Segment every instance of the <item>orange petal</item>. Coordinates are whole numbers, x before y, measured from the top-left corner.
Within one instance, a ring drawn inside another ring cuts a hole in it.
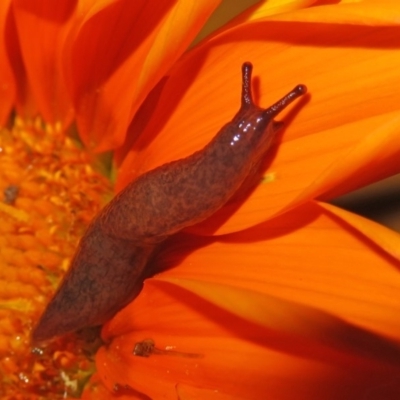
[[[0,100],[1,98],[0,107],[0,124],[5,124],[16,97],[16,86],[9,59],[7,54],[7,50],[5,40],[0,43]],[[6,29],[8,18],[10,18],[10,0],[5,0],[0,3],[0,30],[3,40],[6,36]]]
[[[153,398],[175,399],[178,394],[194,393],[199,396],[213,389],[222,397],[233,396],[257,400],[267,393],[276,398],[291,399],[295,391],[297,399],[323,398],[334,399],[349,399],[369,393],[395,400],[400,392],[399,346],[400,326],[397,316],[400,308],[397,294],[400,286],[399,262],[389,257],[374,243],[318,205],[310,203],[297,210],[241,233],[228,235],[218,240],[181,235],[170,241],[169,247],[157,256],[158,267],[168,270],[147,281],[140,296],[104,326],[103,335],[112,342],[98,352],[97,367],[104,384],[110,391],[117,382],[122,388],[126,385]],[[137,345],[152,339],[156,348],[145,357],[132,354]],[[378,236],[385,238],[385,231]],[[393,337],[396,342],[384,338]]]
[[[384,356],[384,351],[380,347],[386,341],[377,336],[368,334],[352,325],[344,323],[342,319],[333,317],[322,311],[318,310],[317,306],[304,306],[295,302],[288,301],[261,293],[240,289],[226,285],[214,284],[193,280],[170,278],[164,276],[154,278],[155,281],[165,282],[183,288],[209,302],[235,315],[244,320],[261,326],[269,330],[277,331],[281,334],[293,335],[306,338],[315,342],[327,342],[337,350],[361,356],[365,355],[366,348],[344,341],[343,338],[351,336],[368,337],[371,341],[368,346],[369,357],[380,359],[387,357],[391,360],[390,354],[400,352],[400,342],[391,346],[391,351]],[[176,287],[171,290],[177,291]]]
[[[149,92],[187,47],[210,14],[218,4],[220,0],[209,0],[195,3],[183,0],[173,3],[123,0],[108,5],[95,13],[91,11],[81,25],[75,37],[70,56],[72,62],[70,82],[74,104],[77,110],[77,120],[80,133],[86,145],[91,149],[102,151],[115,148],[122,144],[132,117]]]
[[[23,58],[26,68],[31,88],[40,112],[45,120],[50,123],[61,123],[64,127],[71,122],[73,114],[71,104],[63,75],[62,58],[63,47],[69,27],[70,20],[74,13],[77,0],[63,0],[56,3],[50,0],[13,0],[14,9]]]
[[[203,147],[215,134],[221,126],[232,118],[239,106],[240,86],[240,66],[243,61],[252,61],[259,81],[259,105],[268,106],[299,82],[306,83],[312,95],[307,104],[301,102],[279,117],[287,122],[281,141],[266,157],[265,164],[270,168],[264,180],[245,201],[241,200],[224,208],[201,226],[195,231],[203,233],[223,233],[240,230],[272,217],[286,208],[336,189],[341,178],[326,172],[345,169],[332,167],[353,151],[354,161],[348,160],[349,174],[341,191],[358,187],[360,170],[364,175],[361,181],[364,184],[400,171],[400,164],[391,162],[397,147],[392,135],[398,125],[394,118],[400,99],[400,93],[393,89],[400,85],[398,47],[399,26],[395,25],[400,9],[397,4],[385,3],[385,9],[371,2],[316,7],[242,24],[220,34],[191,52],[173,70],[147,126],[122,165],[118,184],[119,188],[138,175],[166,162],[184,157]],[[368,169],[372,156],[365,151],[366,145],[356,147],[364,137],[367,143],[384,135],[388,136],[374,154],[374,166]],[[305,191],[316,183],[314,190]]]
[[[13,73],[15,97],[15,107],[18,115],[25,118],[32,118],[36,116],[38,112],[37,106],[35,101],[33,98],[22,56],[15,18],[14,7],[10,7],[6,17],[4,37],[5,38],[6,56]],[[3,59],[5,63],[7,63],[7,59]],[[7,76],[7,72],[5,72],[5,76]]]
[[[210,389],[201,388],[190,385],[178,384],[177,389],[178,398],[182,400],[200,400],[204,399],[215,400],[242,400],[242,398],[231,394],[222,393],[216,390]]]
[[[340,320],[319,313],[312,308],[287,303],[277,299],[264,308],[271,299],[258,294],[222,286],[197,283],[195,291],[211,295],[210,290],[214,290],[214,300],[229,300],[230,294],[236,299],[247,301],[242,306],[243,312],[261,316],[268,327],[230,314],[193,293],[193,281],[189,292],[169,282],[152,280],[147,282],[141,296],[103,329],[106,339],[112,337],[112,342],[98,351],[97,360],[98,372],[107,388],[111,391],[116,383],[142,392],[151,398],[177,399],[177,394],[216,392],[209,398],[216,399],[236,398],[256,399],[265,398],[266,393],[273,398],[292,399],[294,391],[297,399],[323,398],[340,399],[372,391],[383,379],[388,385],[385,389],[388,396],[393,399],[399,394],[400,387],[395,379],[399,374],[398,362],[394,355],[400,351],[397,344],[345,324]],[[154,349],[145,357],[139,355],[138,345],[151,342],[150,338],[154,343]],[[258,310],[244,309],[246,305],[262,307]],[[306,325],[313,320],[319,328],[314,332],[315,325]],[[338,387],[332,396],[331,387]],[[269,316],[274,323],[269,323]]]
[[[111,392],[103,385],[98,373],[95,373],[90,379],[89,383],[85,385],[85,389],[81,397],[82,400],[109,400],[113,399],[124,400],[152,400],[142,396],[136,396],[130,388],[125,388],[116,386]]]
[[[400,262],[387,254],[387,247],[381,248],[379,244],[390,241],[394,246],[395,240],[393,231],[385,235],[384,228],[379,232],[380,242],[370,240],[350,226],[317,204],[310,203],[279,217],[242,232],[225,236],[218,239],[204,238],[182,234],[170,240],[155,261],[155,269],[165,271],[159,277],[198,280],[243,288],[319,309],[365,329],[400,338],[400,323],[397,316],[400,311],[400,300],[396,294],[400,289]],[[363,219],[363,224],[370,230],[374,229],[375,223]],[[397,234],[397,243],[400,239]]]
[[[397,172],[397,161],[399,157],[400,149],[394,145],[397,141],[400,124],[400,117],[397,112],[383,114],[379,119],[382,121],[376,129],[371,130],[370,125],[373,119],[366,117],[364,121],[358,122],[354,128],[366,133],[341,158],[337,160],[324,171],[294,200],[293,205],[311,197],[333,198],[350,191],[367,185],[373,181],[377,181]]]
[[[400,261],[400,252],[399,243],[400,237],[398,233],[380,224],[363,217],[327,203],[319,202],[318,204],[323,208],[348,224],[357,230],[394,258]]]

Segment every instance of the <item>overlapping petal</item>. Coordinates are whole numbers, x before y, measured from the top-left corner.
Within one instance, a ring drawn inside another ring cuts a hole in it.
[[[157,285],[152,284],[151,300],[139,302],[131,326],[125,322],[126,332],[119,332],[114,325],[114,332],[118,333],[108,348],[104,348],[99,352],[97,362],[100,376],[106,376],[105,385],[111,390],[115,384],[141,389],[152,398],[177,398],[176,387],[188,385],[204,391],[212,389],[221,394],[235,395],[239,398],[257,399],[268,393],[278,398],[292,398],[294,390],[300,399],[324,393],[330,398],[337,398],[341,394],[345,396],[365,393],[375,389],[383,378],[387,383],[400,374],[395,358],[399,351],[398,344],[306,307],[302,313],[297,314],[302,307],[285,304],[281,301],[272,301],[273,308],[265,307],[265,298],[236,289],[232,293],[235,300],[245,300],[246,305],[255,309],[267,321],[272,320],[273,328],[261,326],[227,313],[195,295],[181,290],[179,286]],[[150,338],[155,341],[155,351],[147,358],[135,356],[133,352],[136,345]],[[204,287],[199,292],[202,296],[214,289],[215,297],[227,295],[229,287],[196,284]],[[339,371],[343,368],[356,379],[348,380]],[[392,382],[388,391],[398,394],[399,388]],[[338,392],[329,394],[332,386],[342,387]],[[156,374],[158,385],[152,385],[152,378]],[[372,383],[367,380],[373,373],[376,377]],[[183,295],[186,302],[177,302]],[[158,312],[149,313],[149,306]],[[299,333],[299,322],[304,331]]]
[[[71,37],[72,43],[64,56],[71,59],[71,67],[67,71],[68,87],[71,91],[73,103],[77,112],[77,123],[82,140],[89,149],[99,151],[114,149],[123,143],[128,127],[135,113],[149,92],[164,75],[193,39],[210,14],[218,4],[220,0],[210,0],[195,3],[183,0],[175,2],[156,2],[123,0],[113,2],[98,9],[89,9],[87,14],[80,20]]]
[[[2,87],[1,85],[2,95],[0,105],[1,112],[0,117],[4,124],[8,118],[11,110],[14,106],[20,116],[30,118],[36,115],[38,110],[30,85],[22,56],[14,14],[11,0],[6,0],[0,4],[2,37],[0,65],[1,71]]]
[[[331,205],[329,211],[316,204],[309,204],[242,232],[221,237],[218,240],[186,236],[173,239],[157,259],[157,269],[165,270],[167,278],[192,279],[239,287],[262,292],[302,304],[323,309],[350,322],[381,333],[395,337],[400,334],[400,326],[394,317],[400,304],[397,294],[400,285],[399,262],[388,253],[384,242],[393,242],[397,234],[383,228],[380,232],[381,241],[368,239],[365,233],[374,229],[374,223],[352,214],[347,219],[343,214],[340,220],[331,214],[336,208]],[[365,228],[361,233],[357,227],[355,221],[362,222]]]
[[[278,139],[278,143],[266,159],[265,163],[268,173],[263,181],[246,200],[240,199],[226,207],[196,231],[204,233],[224,233],[240,230],[278,214],[287,208],[324,194],[338,194],[397,172],[400,165],[386,161],[398,157],[397,146],[393,147],[393,139],[400,128],[398,114],[399,93],[395,88],[400,84],[398,51],[400,26],[396,25],[400,11],[398,4],[387,2],[384,13],[381,5],[371,1],[366,7],[363,3],[355,3],[316,7],[244,23],[219,34],[187,55],[173,70],[151,115],[146,115],[150,120],[140,139],[133,147],[121,169],[119,188],[139,174],[165,162],[186,156],[205,145],[224,123],[230,120],[239,107],[240,85],[240,66],[243,61],[254,62],[258,103],[267,107],[299,82],[306,83],[312,96],[280,116],[286,123],[286,129]],[[378,148],[373,155],[374,168],[365,168],[372,159],[359,153],[374,145]],[[335,170],[346,171],[339,186],[337,174],[327,173]],[[364,171],[362,179],[355,178],[355,172]]]
[[[391,242],[397,234],[381,229],[377,240],[371,240],[365,234],[373,230],[375,223],[322,204],[310,203],[291,212],[242,232],[213,239],[182,234],[171,240],[157,258],[157,268],[165,271],[147,281],[140,296],[104,327],[103,336],[112,343],[100,350],[97,357],[98,372],[110,391],[116,384],[133,388],[153,398],[176,398],[181,391],[191,399],[211,391],[210,398],[223,399],[227,396],[257,400],[268,393],[273,397],[307,399],[312,398],[349,399],[363,395],[381,395],[386,399],[396,399],[400,392],[399,378],[400,326],[397,318],[400,306],[397,294],[400,288],[399,261],[388,254],[385,244]],[[149,339],[155,342],[155,349],[147,358],[133,354],[135,345]],[[153,375],[157,376],[157,386],[152,383]]]
[[[33,117],[37,110],[46,122],[56,124],[65,129],[75,118],[83,141],[90,150],[102,151],[116,148],[123,142],[129,125],[136,111],[150,91],[185,50],[220,0],[209,0],[205,2],[195,3],[184,0],[176,2],[119,1],[67,0],[57,4],[47,0],[13,0],[4,2],[2,15],[6,41],[2,47],[3,54],[2,77],[4,81],[3,90],[11,90],[10,94],[4,93],[3,119],[7,117],[12,104],[30,112],[23,113]],[[11,62],[14,78],[9,79]]]
[[[1,92],[0,99],[1,97],[0,108],[0,123],[4,124],[15,101],[16,95],[16,87],[14,78],[9,60],[7,54],[6,40],[7,24],[9,20],[9,10],[10,0],[5,0],[0,3],[0,29],[2,40],[0,44],[0,88]]]
[[[63,53],[65,41],[70,28],[71,19],[75,15],[75,10],[78,0],[67,0],[59,2],[48,0],[13,0],[13,7],[24,64],[29,67],[26,69],[31,90],[42,117],[48,122],[53,124],[58,123],[64,128],[70,124],[74,115],[63,72]]]
[[[395,259],[400,260],[399,237],[398,233],[393,231],[387,227],[363,217],[327,203],[319,202],[319,205],[351,226],[377,245],[380,248],[386,252]]]

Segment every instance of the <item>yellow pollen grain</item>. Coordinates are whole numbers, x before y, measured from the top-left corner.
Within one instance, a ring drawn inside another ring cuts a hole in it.
[[[17,209],[8,205],[9,204],[0,203],[0,211],[1,213],[6,214],[18,221],[27,222],[29,221],[29,217],[28,213],[27,213],[22,210]]]
[[[262,183],[270,183],[275,181],[276,179],[276,173],[274,172],[269,172],[264,175],[262,179]]]
[[[66,389],[64,381],[81,381],[89,373],[80,369],[83,364],[89,369],[92,364],[78,344],[61,339],[41,353],[39,358],[32,354],[30,336],[32,329],[68,267],[79,239],[90,221],[112,194],[112,188],[108,180],[93,170],[89,155],[76,147],[71,139],[62,132],[61,124],[51,125],[45,124],[38,118],[29,122],[17,117],[11,129],[0,128],[0,390],[1,398],[8,399],[20,398],[39,399],[45,398],[60,399],[76,396],[72,387]],[[46,388],[42,394],[38,388]]]

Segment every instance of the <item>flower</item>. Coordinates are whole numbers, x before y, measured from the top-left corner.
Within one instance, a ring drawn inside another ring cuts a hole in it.
[[[219,128],[230,119],[238,99],[239,67],[242,61],[251,60],[259,77],[260,104],[267,104],[300,81],[306,83],[312,93],[309,101],[281,118],[290,121],[275,152],[266,162],[268,168],[263,181],[251,194],[231,202],[210,219],[169,240],[154,262],[155,276],[147,280],[139,297],[115,316],[102,330],[107,344],[97,352],[97,373],[93,385],[96,395],[130,398],[205,398],[210,399],[309,398],[397,398],[399,394],[399,334],[397,293],[399,288],[398,235],[379,225],[323,202],[399,171],[397,137],[400,121],[393,89],[399,82],[397,63],[398,5],[387,2],[384,13],[380,2],[364,2],[323,5],[270,16],[267,3],[229,25],[188,53],[173,67],[152,111],[152,115],[140,138],[130,149],[120,169],[118,187],[155,166],[190,154],[211,138]]]
[[[118,170],[116,191],[144,172],[169,161],[189,155],[207,143],[224,123],[231,119],[239,104],[240,66],[244,60],[253,62],[258,78],[259,104],[270,104],[301,80],[308,85],[312,97],[280,116],[287,123],[284,133],[265,158],[264,179],[252,192],[235,198],[211,218],[165,241],[153,265],[156,275],[146,281],[140,295],[103,327],[102,335],[106,343],[96,354],[97,370],[83,396],[87,398],[180,398],[237,399],[280,398],[399,398],[399,385],[398,262],[398,235],[379,225],[325,203],[330,198],[399,172],[397,136],[399,121],[397,106],[398,63],[397,48],[399,5],[390,1],[344,1],[329,5],[324,1],[264,2],[245,13],[187,53],[182,54],[217,2],[208,1],[196,6],[192,2],[64,1],[54,6],[50,1],[14,0],[3,4],[1,26],[6,38],[0,54],[4,96],[0,115],[4,122],[12,106],[25,119],[38,113],[62,135],[73,120],[88,154],[112,150]]]

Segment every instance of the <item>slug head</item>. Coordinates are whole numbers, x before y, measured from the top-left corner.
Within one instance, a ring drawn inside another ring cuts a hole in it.
[[[293,101],[306,93],[307,89],[305,85],[298,85],[291,91],[282,98],[267,109],[263,109],[254,104],[251,88],[252,70],[252,63],[246,62],[242,66],[242,84],[241,107],[239,111],[234,118],[234,122],[238,130],[236,136],[233,140],[238,142],[242,139],[250,144],[254,151],[258,156],[263,154],[268,148],[275,132],[282,127],[283,123],[274,121],[274,118]]]

